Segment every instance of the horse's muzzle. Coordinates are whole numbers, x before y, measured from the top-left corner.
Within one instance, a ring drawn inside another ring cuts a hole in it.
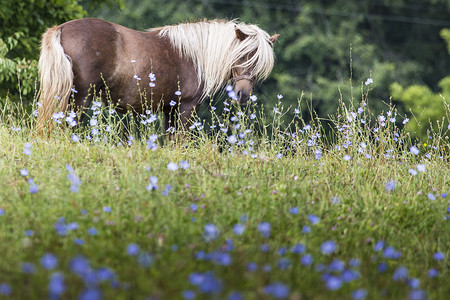
[[[250,94],[242,90],[239,90],[236,95],[237,95],[238,101],[240,105],[246,105],[250,97]]]

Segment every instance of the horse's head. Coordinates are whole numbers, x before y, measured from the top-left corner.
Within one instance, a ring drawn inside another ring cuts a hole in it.
[[[242,105],[246,105],[249,99],[253,89],[253,87],[258,76],[254,71],[257,61],[255,61],[255,54],[257,50],[255,50],[249,53],[237,60],[234,66],[233,66],[231,74],[233,83],[233,89],[236,95],[238,103]],[[243,32],[239,29],[235,27],[236,38],[241,42],[248,38],[248,35]],[[275,43],[279,35],[277,34],[269,38],[267,41],[271,47]]]

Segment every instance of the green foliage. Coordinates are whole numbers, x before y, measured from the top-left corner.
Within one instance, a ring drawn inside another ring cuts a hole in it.
[[[443,121],[449,118],[446,114],[446,109],[450,103],[450,76],[448,76],[439,81],[440,92],[434,93],[428,86],[422,85],[412,85],[404,88],[398,83],[393,83],[390,88],[393,99],[399,101],[410,110],[414,118],[414,122],[410,122],[407,127],[413,133],[422,138],[426,138],[429,130],[434,126],[435,130],[441,128],[448,126],[448,121]],[[442,38],[447,41],[448,49],[448,53],[450,54],[450,29],[442,29],[441,34]]]
[[[444,28],[446,29],[442,29],[440,33],[442,38],[446,41],[447,45],[447,48],[450,55],[450,29],[448,28]]]
[[[22,32],[17,32],[12,36],[8,37],[4,40],[0,39],[0,82],[4,88],[0,89],[0,96],[5,96],[5,93],[9,92],[8,87],[14,86],[12,93],[18,89],[20,94],[26,97],[33,93],[36,77],[37,79],[37,61],[24,58],[14,57],[16,58],[8,58],[8,53],[14,50],[24,35]]]
[[[18,99],[19,95],[28,96],[34,92],[36,82],[32,78],[36,78],[37,70],[37,60],[39,52],[39,44],[40,38],[44,31],[49,27],[62,23],[71,19],[84,17],[85,13],[83,9],[76,0],[43,0],[21,1],[3,0],[0,9],[0,80],[1,85],[0,92],[0,96],[4,96],[7,94],[14,99]]]
[[[86,16],[86,12],[80,4],[78,0],[35,0],[21,1],[3,0],[0,9],[0,95],[2,98],[7,94],[13,99],[17,101],[20,95],[24,96],[25,100],[30,99],[29,96],[35,92],[37,68],[37,60],[39,53],[39,46],[40,38],[47,28],[63,23],[72,19],[82,18]],[[123,1],[119,0],[89,0],[82,3],[88,7],[100,7],[105,4],[111,7],[121,7]]]
[[[431,128],[437,129],[448,126],[448,117],[445,109],[450,105],[450,77],[446,77],[440,81],[441,93],[434,93],[429,87],[421,85],[413,85],[403,88],[400,84],[396,83],[391,85],[391,92],[393,98],[402,102],[405,107],[409,107],[413,120],[407,126],[408,130],[409,130],[418,137],[422,138],[426,138]]]

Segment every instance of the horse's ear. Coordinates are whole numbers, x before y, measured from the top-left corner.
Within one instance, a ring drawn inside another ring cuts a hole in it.
[[[277,34],[273,35],[273,36],[269,38],[270,45],[273,46],[274,44],[277,40],[279,36],[279,34]]]
[[[242,41],[248,37],[248,35],[247,35],[241,31],[241,30],[236,27],[235,28],[235,32],[237,39],[240,39],[238,40]]]

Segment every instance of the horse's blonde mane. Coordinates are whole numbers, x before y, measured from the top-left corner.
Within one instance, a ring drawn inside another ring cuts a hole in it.
[[[253,76],[260,80],[266,79],[272,70],[274,63],[274,54],[268,34],[256,25],[249,25],[235,21],[214,20],[194,23],[188,23],[162,27],[158,35],[162,37],[167,37],[179,54],[191,60],[196,68],[199,85],[203,87],[202,94],[202,99],[219,91],[230,78],[232,67],[250,67]],[[238,29],[248,36],[242,42],[236,37],[235,29]],[[250,59],[238,65],[238,61],[249,54],[252,55]]]

